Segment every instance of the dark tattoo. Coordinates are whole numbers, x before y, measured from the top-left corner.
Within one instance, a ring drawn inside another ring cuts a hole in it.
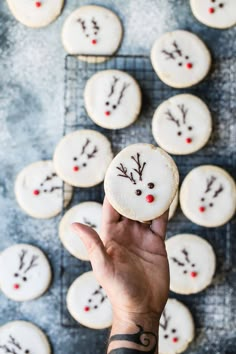
[[[150,332],[146,332],[144,331],[142,326],[138,325],[136,326],[140,329],[137,333],[131,334],[121,334],[113,335],[110,339],[110,343],[112,342],[121,341],[125,341],[134,345],[134,348],[126,348],[128,347],[117,348],[110,351],[109,354],[155,354],[155,353],[157,346],[157,337],[154,333]]]

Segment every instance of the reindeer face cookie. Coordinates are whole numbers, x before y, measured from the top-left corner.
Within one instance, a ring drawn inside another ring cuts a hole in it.
[[[99,329],[110,327],[112,323],[112,308],[110,302],[107,297],[103,289],[97,282],[94,276],[92,271],[83,274],[76,279],[71,286],[68,291],[67,298],[67,306],[70,313],[73,318],[80,323],[85,326],[90,328]]]
[[[178,301],[173,299],[169,299],[166,305],[160,320],[159,329],[159,354],[176,354],[185,351],[194,337],[194,324],[192,316],[189,310],[182,303]]]
[[[212,165],[204,165],[193,169],[185,178],[180,189],[180,202],[182,210],[186,217],[190,219],[193,222],[202,226],[209,227],[215,227],[220,226],[228,222],[235,213],[236,203],[236,188],[235,183],[231,176],[223,169]]]
[[[62,40],[66,51],[70,54],[98,56],[101,55],[112,55],[119,47],[122,36],[122,26],[118,17],[111,11],[103,7],[97,6],[83,6],[74,11],[65,21],[62,32]]]
[[[0,287],[3,293],[9,298],[16,301],[26,301],[34,299],[42,295],[47,289],[51,280],[51,269],[47,259],[41,250],[33,246],[25,244],[18,244],[5,249],[0,255]]]
[[[190,0],[191,7],[194,15],[198,20],[208,26],[221,29],[228,28],[236,24],[236,2],[233,0]]]
[[[206,288],[211,283],[215,271],[216,261],[214,252],[210,244],[202,238],[191,234],[181,234],[169,238],[166,242],[166,246],[170,270],[170,289],[176,293],[185,294],[190,294],[199,292]]]
[[[75,257],[81,260],[89,260],[86,248],[80,238],[73,230],[71,226],[72,223],[77,222],[84,224],[91,227],[98,233],[100,232],[101,223],[102,215],[102,205],[98,203],[94,202],[84,202],[79,204],[68,210],[61,220],[59,228],[59,233],[61,241],[66,249]]]
[[[111,161],[113,156],[110,143],[106,137],[100,133],[92,130],[78,130],[67,135],[60,141],[56,148],[54,155],[54,165],[58,174],[63,180],[71,185],[78,187],[90,187],[100,183],[103,181],[107,168]]]
[[[33,0],[7,0],[9,7],[15,18],[26,26],[36,28],[42,27],[46,26],[52,22],[58,17],[61,12],[64,2],[64,0],[39,0],[41,1]]]
[[[181,94],[170,98],[162,103],[157,109],[154,115],[152,125],[153,134],[156,141],[163,149],[172,154],[178,154],[183,155],[192,153],[202,148],[207,142],[210,136],[212,129],[212,124],[211,115],[207,107],[203,101],[197,97],[189,94]]]
[[[167,153],[160,149],[148,144],[135,144],[129,146],[121,151],[114,159],[110,165],[106,174],[105,181],[105,192],[109,201],[116,210],[121,214],[132,220],[145,221],[152,220],[161,215],[168,209],[176,193],[179,179],[177,167],[172,159]]]
[[[179,88],[189,87],[201,81],[207,74],[209,70],[211,62],[210,54],[205,44],[196,35],[186,31],[180,30],[172,32],[166,33],[155,42],[152,48],[151,55],[151,59],[154,69],[161,80],[168,85],[172,87]]]
[[[63,182],[56,173],[53,166],[52,161],[39,161],[24,168],[19,174],[16,179],[15,186],[15,193],[17,201],[23,210],[32,217],[41,218],[50,218],[60,213],[62,208],[63,192],[64,194],[64,205],[66,206],[70,202],[72,195],[72,187],[66,184],[63,186]]]
[[[13,354],[50,354],[51,351],[48,340],[44,333],[38,327],[33,324],[29,322],[21,321],[13,321],[1,326],[0,331],[0,354],[12,353]]]
[[[97,124],[105,128],[112,129],[118,129],[126,127],[133,123],[139,115],[141,107],[141,91],[136,81],[131,76],[124,72],[116,70],[107,70],[94,74],[89,80],[86,85],[84,96],[85,98],[85,104],[89,117]]]

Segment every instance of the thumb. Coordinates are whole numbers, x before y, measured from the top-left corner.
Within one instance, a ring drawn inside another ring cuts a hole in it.
[[[98,278],[101,278],[101,273],[105,272],[103,271],[108,271],[110,264],[109,256],[106,252],[106,250],[99,236],[95,230],[88,226],[83,224],[77,223],[73,223],[72,226],[73,230],[78,234],[85,246],[87,250],[92,266],[92,267]]]

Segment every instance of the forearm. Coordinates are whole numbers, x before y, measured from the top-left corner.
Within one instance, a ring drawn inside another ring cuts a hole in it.
[[[140,315],[138,316],[115,316],[111,332],[107,354],[158,354],[158,339],[159,317],[154,315]]]

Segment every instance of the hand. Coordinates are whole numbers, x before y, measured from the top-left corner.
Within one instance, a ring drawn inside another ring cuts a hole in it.
[[[87,249],[94,273],[99,283],[105,290],[112,305],[115,319],[127,320],[139,318],[152,318],[158,322],[168,297],[169,285],[169,270],[164,241],[168,217],[168,212],[148,224],[133,221],[121,216],[109,203],[105,197],[103,208],[102,226],[100,236],[88,226],[74,222],[73,227],[80,237],[85,245]]]

